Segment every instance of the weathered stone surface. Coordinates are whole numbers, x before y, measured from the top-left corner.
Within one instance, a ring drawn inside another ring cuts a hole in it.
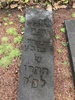
[[[69,49],[70,57],[72,68],[73,73],[74,77],[74,82],[75,80],[75,20],[66,20],[65,23],[67,35],[67,37],[69,44]]]
[[[20,74],[20,82],[19,89],[18,100],[54,100],[54,65],[53,58],[54,60],[53,45],[53,38],[52,21],[52,11],[50,12],[43,10],[34,9],[28,8],[26,11],[26,21],[25,26],[24,43],[22,55],[22,62]]]

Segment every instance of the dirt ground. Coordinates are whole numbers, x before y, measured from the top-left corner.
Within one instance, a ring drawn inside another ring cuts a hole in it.
[[[75,100],[75,95],[73,79],[72,74],[70,62],[68,50],[68,48],[63,46],[62,43],[62,42],[66,42],[66,40],[65,33],[61,32],[60,30],[63,26],[64,20],[71,19],[75,19],[73,18],[72,17],[72,13],[74,13],[75,11],[75,9],[59,9],[61,10],[54,11],[54,20],[53,24],[54,32],[54,77],[55,87],[54,85],[55,89],[55,100]],[[12,62],[10,66],[7,68],[0,67],[0,100],[17,100],[17,96],[19,84],[19,78],[20,66],[21,58],[15,58]],[[21,12],[17,10],[0,10],[0,39],[4,36],[8,36],[8,37],[10,36],[6,34],[6,29],[10,27],[10,25],[8,26],[4,26],[4,23],[3,18],[7,16],[10,12],[11,15],[8,20],[10,20],[14,22],[14,25],[11,26],[14,26],[17,30],[20,35],[21,33],[21,27],[25,25],[23,24],[22,26],[19,22],[18,15],[23,15],[25,14],[25,10],[22,11],[24,12]],[[23,45],[19,44],[15,46],[19,48],[22,50],[22,46]],[[60,35],[61,38],[57,39],[56,40],[56,35]],[[62,51],[60,54],[58,51],[58,49],[61,49]],[[12,44],[12,37],[10,37],[10,41]],[[69,62],[67,64],[63,63],[65,62]],[[1,55],[0,57],[1,59]]]
[[[74,87],[72,73],[70,62],[68,50],[68,48],[63,46],[61,42],[67,42],[66,40],[65,33],[63,33],[59,30],[63,27],[64,21],[65,20],[75,19],[71,17],[73,16],[72,15],[75,11],[75,9],[60,9],[62,10],[55,11],[54,14],[54,35],[57,36],[55,35],[59,35],[62,37],[58,40],[54,39],[54,52],[55,50],[54,55],[55,59],[54,61],[55,65],[54,69],[55,75],[55,100],[75,100],[75,96],[74,92],[75,94]],[[62,50],[62,53],[58,53],[57,50],[60,49]],[[63,64],[64,61],[66,61],[69,63],[67,64]]]

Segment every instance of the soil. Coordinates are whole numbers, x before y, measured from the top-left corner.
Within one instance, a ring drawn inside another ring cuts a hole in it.
[[[65,33],[62,33],[59,29],[63,27],[64,20],[71,19],[75,19],[73,18],[72,17],[72,13],[75,12],[75,9],[59,9],[61,10],[54,11],[54,21],[53,25],[54,31],[54,77],[55,75],[54,80],[55,84],[54,88],[55,87],[54,91],[55,89],[55,100],[75,100],[74,81],[73,83],[73,81],[72,72],[70,62],[68,50],[68,48],[63,46],[62,43],[62,42],[66,42],[66,40]],[[0,67],[0,100],[17,100],[18,89],[19,85],[20,66],[21,58],[15,58],[12,62],[10,66],[8,68]],[[25,24],[20,24],[19,22],[18,15],[23,15],[25,14],[25,10],[22,11],[24,12],[21,12],[15,9],[16,10],[1,10],[0,13],[0,38],[2,38],[4,36],[8,36],[10,38],[10,42],[12,43],[12,37],[11,37],[6,34],[6,29],[12,26],[8,25],[10,26],[4,26],[4,23],[3,18],[7,16],[9,12],[11,15],[8,20],[10,21],[10,20],[14,22],[14,25],[11,25],[16,28],[19,34],[21,34],[21,27],[25,26],[23,25]],[[17,44],[16,47],[20,48],[22,51],[22,46],[21,44]],[[55,37],[56,35],[60,35],[61,37],[60,39],[56,39]],[[60,49],[63,51],[60,53],[56,50]],[[66,64],[64,64],[64,61],[69,62]]]
[[[65,33],[63,33],[59,30],[63,27],[64,27],[64,20],[70,20],[75,18],[72,18],[72,13],[74,13],[75,11],[75,9],[61,9],[59,10],[54,12],[54,35],[57,36],[55,35],[60,35],[61,37],[62,38],[58,40],[54,39],[54,57],[55,61],[54,59],[55,67],[54,66],[55,70],[54,68],[55,76],[55,100],[75,100],[75,94],[73,80],[71,67],[70,62],[69,56],[68,47],[64,47],[61,42],[67,42],[66,40]],[[58,53],[57,50],[60,49],[62,50],[62,53]],[[66,65],[62,63],[65,61],[69,62],[68,63],[67,65],[66,63]]]

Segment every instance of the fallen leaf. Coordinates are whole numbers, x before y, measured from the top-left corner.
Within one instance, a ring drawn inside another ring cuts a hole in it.
[[[75,2],[73,2],[72,8],[75,8]]]
[[[13,0],[16,2],[21,1],[19,0]]]
[[[52,11],[52,6],[50,5],[48,5],[47,8],[48,11]]]
[[[18,5],[16,2],[15,4],[11,4],[10,7],[12,9],[17,7]]]

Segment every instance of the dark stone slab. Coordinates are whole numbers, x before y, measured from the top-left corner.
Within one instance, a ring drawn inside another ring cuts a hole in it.
[[[74,83],[75,81],[75,20],[66,20],[65,22],[66,30],[67,34],[66,34],[68,42],[69,42],[69,49],[70,57],[72,68],[74,79]]]
[[[22,55],[22,63],[20,71],[20,82],[19,89],[18,100],[54,100],[54,65],[53,58],[54,60],[53,45],[53,38],[52,21],[52,12],[49,12],[42,9],[42,10],[28,8],[26,11],[26,21],[25,26],[24,43]]]

